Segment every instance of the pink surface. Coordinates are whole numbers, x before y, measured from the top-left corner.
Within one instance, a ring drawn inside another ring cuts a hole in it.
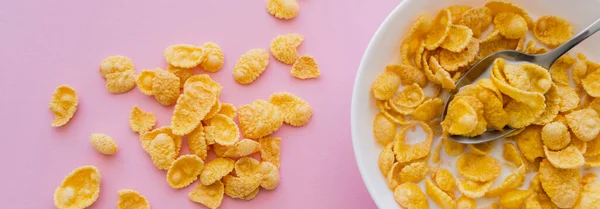
[[[138,71],[166,66],[162,51],[171,44],[186,43],[199,45],[208,40],[217,43],[224,49],[226,62],[222,71],[210,75],[224,86],[220,99],[238,106],[262,99],[277,91],[289,91],[307,100],[313,107],[314,115],[309,125],[299,128],[284,125],[275,135],[283,138],[281,161],[281,185],[274,191],[262,190],[253,201],[236,200],[226,197],[221,208],[376,208],[363,184],[353,156],[350,132],[350,109],[351,91],[357,67],[370,38],[388,13],[398,4],[400,0],[355,0],[299,0],[301,14],[291,21],[284,21],[273,18],[265,11],[265,0],[226,0],[148,1],[139,0],[121,1],[62,1],[24,0],[6,2],[0,9],[0,107],[1,129],[0,152],[2,190],[0,196],[4,208],[53,208],[53,192],[67,174],[77,167],[88,164],[98,166],[102,175],[101,195],[92,208],[114,208],[117,198],[117,190],[126,188],[135,189],[148,198],[152,208],[203,208],[186,197],[196,184],[181,190],[170,189],[165,180],[165,171],[157,170],[139,145],[138,136],[128,127],[128,115],[134,105],[156,114],[159,126],[169,125],[173,107],[163,107],[153,97],[145,96],[136,89],[123,94],[111,95],[104,89],[105,82],[98,72],[98,65],[103,58],[112,55],[125,55],[132,59]],[[299,49],[299,53],[313,55],[319,63],[322,74],[320,79],[304,81],[295,79],[289,75],[290,66],[279,63],[272,58],[269,67],[258,80],[247,86],[236,84],[232,77],[232,68],[241,54],[252,48],[268,49],[271,39],[277,35],[292,32],[302,33],[306,40]],[[61,84],[71,85],[79,94],[78,111],[68,125],[57,129],[50,126],[53,116],[48,107],[52,92]],[[113,156],[104,156],[95,151],[88,140],[91,133],[102,133],[113,137],[119,146],[119,152]],[[189,152],[185,144],[182,152]]]

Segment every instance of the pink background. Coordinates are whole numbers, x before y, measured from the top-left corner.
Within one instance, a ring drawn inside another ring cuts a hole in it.
[[[166,66],[162,51],[169,45],[180,43],[198,44],[209,41],[219,44],[225,52],[225,65],[221,71],[210,75],[224,86],[220,100],[239,106],[260,99],[266,99],[275,91],[289,91],[307,100],[313,107],[314,115],[309,125],[299,128],[284,125],[275,135],[283,138],[281,161],[281,185],[274,191],[262,190],[254,200],[248,202],[224,197],[222,208],[376,208],[363,184],[356,165],[352,149],[350,131],[350,102],[355,73],[368,42],[381,22],[401,0],[299,0],[300,14],[290,22],[272,18],[265,10],[265,0],[198,0],[176,1],[113,0],[93,1],[70,0],[66,1],[23,0],[6,2],[0,9],[0,134],[0,155],[2,189],[0,199],[4,208],[53,208],[53,192],[67,174],[77,167],[88,164],[98,166],[102,175],[101,195],[92,208],[114,208],[117,198],[117,190],[127,188],[135,189],[146,196],[153,208],[203,208],[186,197],[196,184],[180,190],[170,189],[165,180],[165,171],[157,170],[139,145],[138,136],[128,127],[128,115],[134,104],[157,115],[159,126],[169,125],[173,107],[163,107],[154,98],[141,94],[137,88],[124,94],[112,95],[104,88],[105,82],[97,71],[100,60],[111,55],[125,55],[132,59],[138,71]],[[323,73],[320,79],[303,81],[295,79],[289,75],[290,66],[279,63],[272,58],[267,69],[258,80],[247,86],[238,85],[232,78],[232,68],[241,54],[252,48],[268,49],[270,41],[277,35],[293,32],[302,33],[306,39],[299,49],[300,53],[315,56]],[[71,85],[80,94],[78,110],[73,119],[64,127],[52,128],[50,124],[53,116],[48,107],[52,92],[61,84]],[[102,133],[113,137],[119,146],[119,152],[113,156],[104,156],[95,151],[88,140],[91,133]],[[184,142],[183,153],[189,152]]]

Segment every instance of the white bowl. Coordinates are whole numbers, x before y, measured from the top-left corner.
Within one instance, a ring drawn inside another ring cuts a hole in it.
[[[386,65],[393,63],[399,63],[399,49],[402,39],[419,15],[427,13],[433,17],[440,9],[457,4],[469,5],[475,7],[483,6],[486,1],[468,0],[448,0],[444,1],[434,0],[403,0],[384,21],[373,37],[363,57],[356,76],[353,92],[351,111],[351,126],[353,143],[356,160],[365,184],[372,198],[379,208],[400,208],[393,198],[393,192],[388,188],[385,178],[380,172],[378,166],[378,156],[383,147],[375,142],[373,135],[372,121],[378,110],[375,104],[375,100],[371,95],[370,88],[372,83],[378,75],[384,71]],[[600,17],[600,1],[596,0],[575,1],[565,0],[555,0],[551,1],[541,0],[515,0],[511,1],[527,10],[534,20],[541,16],[554,15],[567,19],[574,27],[576,33]],[[596,34],[575,48],[575,52],[583,52],[591,59],[599,61],[600,49],[600,34]],[[430,200],[428,205],[432,208],[438,207]],[[452,170],[455,162],[448,162]],[[440,140],[434,139],[434,145]],[[496,143],[496,146],[502,146],[502,143]],[[500,151],[496,147],[494,151]],[[597,52],[592,54],[586,52]],[[529,40],[533,40],[530,36]]]

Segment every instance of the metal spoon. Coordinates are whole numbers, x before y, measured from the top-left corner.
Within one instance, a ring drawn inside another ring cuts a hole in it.
[[[532,55],[513,50],[509,50],[497,52],[486,57],[481,60],[468,70],[456,83],[456,88],[450,91],[442,113],[442,121],[445,119],[447,112],[448,105],[460,88],[476,81],[492,64],[497,58],[502,58],[508,61],[522,61],[536,64],[548,69],[561,56],[578,44],[595,33],[600,30],[600,18],[571,39],[553,50],[543,54],[536,55]],[[493,130],[488,130],[484,133],[478,136],[472,137],[468,137],[457,135],[450,135],[447,137],[454,141],[465,144],[476,144],[490,141],[501,138],[515,131],[516,129],[506,126],[503,131]]]

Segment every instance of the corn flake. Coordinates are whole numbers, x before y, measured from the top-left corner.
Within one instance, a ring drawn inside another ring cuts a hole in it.
[[[600,155],[600,139],[598,136],[593,140],[589,141],[585,144],[587,145],[586,150],[583,154],[584,156],[585,157],[594,157]],[[600,137],[600,134],[599,135]]]
[[[435,170],[432,174],[432,178],[440,189],[446,192],[453,192],[456,187],[456,181],[454,175],[449,170],[445,169],[438,169],[440,170]]]
[[[221,103],[217,98],[214,104],[210,109],[209,111],[204,118],[203,121],[204,122],[208,123],[208,121],[218,114],[219,114],[220,110],[222,107]]]
[[[485,7],[489,8],[492,14],[492,15],[496,15],[499,13],[508,12],[515,13],[523,17],[527,23],[528,27],[529,28],[533,28],[533,24],[534,24],[532,19],[524,9],[517,5],[507,1],[503,0],[491,0],[485,4]]]
[[[456,201],[456,208],[459,209],[476,209],[476,204],[475,200],[474,200],[470,198],[465,196],[460,196]]]
[[[204,167],[204,161],[196,155],[190,154],[192,155],[183,155],[178,158],[172,163],[167,172],[167,183],[173,188],[182,188],[186,187],[192,183],[197,180],[198,176],[201,174]]]
[[[64,125],[72,118],[75,113],[77,109],[78,101],[78,97],[74,89],[67,85],[62,85],[57,88],[53,94],[51,101],[49,105],[49,108],[53,113],[55,117],[51,124],[54,127],[59,127]]]
[[[395,157],[394,153],[392,149],[392,144],[388,144],[381,152],[378,158],[378,166],[383,175],[386,176],[390,171],[395,162]]]
[[[574,34],[573,28],[569,22],[562,18],[554,16],[545,16],[538,18],[532,30],[534,35],[537,40],[551,47],[555,47],[562,44],[570,39]]]
[[[419,182],[425,178],[431,169],[429,165],[425,162],[414,162],[403,167],[399,173],[399,177],[401,181],[401,183],[408,182],[418,183]]]
[[[301,55],[293,64],[292,69],[290,72],[292,76],[301,79],[308,79],[317,78],[321,76],[320,70],[316,61],[312,56],[308,55]]]
[[[557,85],[557,90],[560,97],[560,112],[565,112],[570,111],[576,108],[579,103],[580,100],[578,95],[575,89],[569,86],[563,85]]]
[[[475,130],[476,126],[478,122],[478,115],[474,107],[472,106],[465,100],[455,98],[451,103],[448,108],[448,113],[445,119],[441,123],[445,130],[446,130],[451,134],[462,135],[467,134]],[[464,98],[463,96],[458,98]]]
[[[433,21],[433,25],[430,32],[426,36],[424,40],[425,47],[429,50],[434,50],[442,44],[447,36],[450,30],[452,23],[452,21],[449,10],[443,8],[436,16]]]
[[[593,181],[588,184],[587,184],[582,188],[581,197],[573,208],[582,208],[580,209],[587,208],[599,208],[600,206],[600,182]]]
[[[544,111],[536,120],[533,124],[540,125],[544,125],[553,121],[557,116],[559,112],[561,107],[560,108],[561,99],[559,94],[558,96],[558,86],[557,86],[553,84],[549,90],[547,91],[545,95],[546,101],[545,100],[546,107]]]
[[[205,136],[204,129],[203,125],[200,123],[194,130],[187,135],[187,138],[188,146],[192,154],[194,154],[200,158],[200,159],[205,160],[208,154],[208,147]]]
[[[474,181],[468,180],[460,180],[458,183],[458,188],[461,193],[465,196],[471,198],[476,198],[483,197],[488,189],[492,185],[493,181],[481,182]]]
[[[600,131],[600,118],[597,112],[590,108],[574,111],[566,115],[565,116],[567,120],[569,126],[571,130],[577,137],[579,139],[583,141],[590,141],[596,138],[596,137]]]
[[[581,60],[577,60],[573,65],[572,74],[573,80],[577,85],[581,84],[581,80],[584,78],[587,73],[587,67],[586,62],[587,61],[579,59]]]
[[[194,75],[189,78],[188,79],[185,83],[184,86],[184,91],[187,89],[193,88],[193,85],[199,84],[210,90],[217,96],[219,96],[222,90],[222,86],[218,83],[213,80],[212,79],[209,75],[205,74],[201,74],[199,75]]]
[[[205,129],[206,136],[214,139],[216,143],[225,146],[231,146],[238,142],[240,136],[238,127],[236,123],[230,118],[224,115],[218,114],[210,120],[210,126],[215,128],[208,129],[208,134]]]
[[[552,77],[552,79],[556,84],[563,85],[569,85],[569,76],[568,71],[571,66],[573,66],[576,61],[576,59],[568,55],[563,55],[553,63],[549,70],[550,73]]]
[[[178,98],[171,121],[172,132],[178,135],[184,135],[193,131],[200,122],[208,114],[212,107],[217,101],[217,99],[213,92],[201,85],[195,85],[191,88],[185,90],[183,95]]]
[[[101,176],[99,170],[95,166],[85,165],[74,170],[67,176],[66,176],[60,186],[55,189],[54,194],[54,204],[58,209],[77,208],[85,208],[93,204],[97,200],[100,190],[100,186]]]
[[[494,188],[487,190],[485,194],[486,197],[497,197],[502,195],[506,193],[523,185],[525,178],[525,177],[527,170],[525,165],[521,165],[517,170],[510,174],[503,180],[501,184]]]
[[[424,73],[419,69],[415,67],[408,65],[389,65],[387,66],[386,67],[386,71],[390,71],[396,73],[399,77],[402,85],[408,86],[414,83],[418,84],[419,86],[424,87],[428,84],[428,80]],[[398,89],[396,88],[398,87],[394,88],[394,92]]]
[[[554,204],[561,208],[568,208],[574,206],[578,199],[580,195],[580,191],[581,187],[580,182],[580,169],[561,169],[553,167],[548,160],[544,160],[540,163],[539,174],[539,178],[542,186],[544,190],[548,196]]]
[[[293,18],[298,14],[299,10],[299,4],[298,6],[297,0],[268,0],[267,2],[267,6],[266,6],[268,13],[277,18],[282,19],[291,19]]]
[[[303,35],[295,33],[290,33],[292,34],[279,35],[273,39],[270,45],[270,51],[274,58],[281,62],[289,65],[294,63],[298,59],[299,55],[297,51],[297,47],[302,43],[304,39]]]
[[[545,99],[542,93],[536,92],[523,91],[508,84],[504,75],[503,72],[506,65],[506,61],[500,57],[494,61],[490,78],[499,91],[511,98],[522,103],[528,104],[533,107],[543,107],[545,104]],[[544,108],[537,108],[540,109]]]
[[[490,142],[486,142],[477,144],[470,144],[468,145],[471,150],[474,154],[482,155],[486,155],[491,152],[494,147],[494,141],[488,141]]]
[[[444,103],[442,99],[436,97],[436,98],[426,100],[421,104],[417,106],[413,114],[412,115],[412,119],[416,120],[425,121],[429,121],[435,118],[440,116],[441,114]]]
[[[151,157],[153,164],[158,168],[162,170],[167,170],[178,155],[179,151],[176,147],[174,140],[168,135],[164,133],[159,133],[150,143],[149,148],[147,151]]]
[[[545,104],[539,107],[533,107],[526,103],[519,102],[515,100],[512,100],[506,105],[505,110],[507,112],[509,120],[507,124],[513,128],[522,128],[527,126],[531,124],[544,112],[545,108]]]
[[[415,121],[403,127],[397,135],[395,143],[393,149],[396,156],[397,161],[401,163],[405,163],[414,160],[422,158],[428,155],[430,150],[433,136],[433,133],[431,129],[426,123],[419,121]],[[406,143],[406,132],[410,130],[410,129],[414,129],[418,124],[427,135],[425,139],[417,143],[411,145]]]
[[[509,192],[508,192],[501,196],[499,200],[500,205],[504,208],[509,209],[519,209],[524,205],[526,200],[533,194],[533,192],[529,190],[514,190]]]
[[[280,128],[284,120],[283,112],[276,106],[266,101],[262,100],[257,100],[253,102],[253,103],[241,106],[238,110],[238,117],[241,130],[243,135],[248,138],[253,139],[258,139],[268,135],[274,132]]]
[[[455,202],[449,195],[442,190],[436,186],[434,184],[431,180],[427,179],[426,180],[425,186],[426,190],[426,194],[439,206],[444,209],[453,209],[456,207]]]
[[[221,205],[224,194],[224,187],[223,182],[219,180],[208,186],[200,183],[194,188],[192,192],[189,193],[188,197],[191,201],[199,203],[209,208],[214,209],[218,208]]]
[[[496,52],[506,50],[515,50],[519,43],[519,39],[509,39],[501,35],[499,30],[494,30],[485,38],[480,42],[479,49],[479,57],[485,57]]]
[[[470,42],[471,38],[472,40],[473,33],[471,29],[465,26],[461,25],[452,25],[449,31],[447,36],[444,41],[441,45],[440,47],[453,52],[460,52],[465,49]]]
[[[312,108],[309,103],[297,96],[290,93],[284,92],[278,92],[271,95],[269,99],[270,103],[275,105],[283,112],[284,122],[293,126],[303,126],[309,123],[312,114]]]
[[[202,61],[204,57],[205,53],[202,47],[186,44],[175,44],[177,45],[172,45],[166,48],[164,52],[164,58],[171,66],[183,68],[193,68],[199,65]]]
[[[261,149],[261,145],[256,141],[248,139],[244,139],[242,140],[237,142],[222,155],[225,157],[240,157],[247,156],[253,153],[259,152]]]
[[[206,42],[200,47],[204,50],[204,55],[202,61],[200,65],[202,69],[208,72],[217,72],[221,70],[222,66],[224,63],[224,54],[220,46],[212,42]]]
[[[280,146],[281,138],[275,137],[264,137],[259,140],[260,146],[261,159],[265,162],[269,162],[276,166],[278,169],[280,165],[279,159],[280,153]]]
[[[546,146],[551,150],[560,150],[566,147],[570,144],[571,140],[569,131],[567,126],[560,122],[553,122],[545,125],[542,129],[541,134],[541,138],[545,146]]]
[[[117,94],[127,92],[134,88],[136,84],[136,80],[135,71],[133,70],[127,70],[127,71],[111,73],[106,75],[106,88],[110,93]]]
[[[464,151],[467,145],[453,141],[446,136],[444,136],[442,140],[442,141],[444,148],[444,149],[448,155],[452,156],[456,156],[461,155]]]
[[[228,175],[222,178],[225,185],[225,194],[233,198],[241,199],[245,199],[246,197],[251,195],[260,185],[261,181],[258,180],[251,176],[239,176],[239,177]]]
[[[221,103],[221,108],[218,114],[222,114],[227,116],[231,118],[231,119],[235,119],[235,118],[237,115],[237,110],[235,106],[233,104],[229,103]]]
[[[407,182],[400,185],[394,189],[394,198],[399,205],[406,208],[420,209],[424,209],[428,208],[428,201],[427,197],[419,187],[419,186],[411,182]]]
[[[493,22],[494,22],[495,28],[499,30],[500,34],[509,39],[519,39],[522,37],[524,37],[528,30],[527,23],[524,18],[519,15],[515,13],[509,12],[502,12],[495,15]]]
[[[579,168],[584,165],[585,160],[582,154],[579,149],[572,145],[558,151],[553,151],[549,150],[545,145],[544,150],[546,158],[555,168],[568,169],[574,169]]]
[[[172,73],[179,78],[180,84],[180,88],[183,88],[184,84],[188,78],[192,76],[193,74],[192,69],[175,67],[169,65],[167,69],[167,71],[168,71]]]
[[[372,92],[374,97],[379,100],[386,100],[392,98],[397,90],[401,83],[401,77],[392,71],[387,70],[379,75],[373,83],[371,87]]]
[[[528,126],[519,134],[515,136],[516,141],[517,145],[521,152],[528,161],[531,162],[535,161],[536,158],[540,157],[544,157],[545,155],[543,151],[543,143],[541,137],[541,131],[542,127],[538,126]]]
[[[134,190],[128,189],[122,189],[117,192],[119,196],[119,198],[117,202],[117,209],[127,209],[131,208],[142,209],[150,209],[150,206],[146,197],[142,195],[138,192]]]
[[[486,155],[478,155],[471,153],[465,153],[458,158],[456,162],[456,167],[460,173],[468,179],[474,181],[484,182],[494,180],[500,173],[501,169],[497,159]]]
[[[231,159],[225,158],[217,158],[207,163],[206,163],[200,175],[200,180],[203,185],[210,185],[219,180],[230,173],[234,169],[235,161]]]
[[[153,84],[153,80],[156,75],[156,71],[160,70],[161,69],[157,69],[155,70],[145,70],[141,71],[139,75],[136,78],[136,83],[138,88],[142,93],[150,96],[154,94],[152,88]]]
[[[473,8],[464,12],[462,15],[458,24],[468,26],[472,31],[474,37],[479,37],[483,31],[484,31],[489,27],[492,22],[492,15],[490,9],[483,7],[478,8]]]
[[[476,38],[472,38],[467,45],[465,49],[459,52],[454,52],[447,50],[441,50],[439,60],[440,65],[447,71],[457,71],[461,67],[467,66],[476,59],[478,52],[480,49],[480,43]],[[431,68],[431,63],[429,63],[429,64]]]
[[[600,84],[598,84],[598,80],[600,80],[600,70],[597,70],[593,72],[588,74],[581,81],[581,83],[587,94],[593,97],[600,97]]]
[[[150,130],[155,126],[156,122],[156,118],[153,113],[146,112],[142,110],[136,105],[136,107],[135,105],[130,113],[130,115],[129,124],[131,129],[135,132],[140,134],[146,132]]]
[[[118,149],[118,147],[115,141],[110,137],[106,135],[102,134],[92,134],[90,137],[90,142],[97,151],[103,154],[108,155],[112,155],[116,153]]]
[[[181,136],[175,135],[170,127],[163,127],[147,132],[141,133],[140,137],[140,141],[143,148],[146,152],[149,152],[151,142],[155,139],[156,139],[159,134],[163,134],[171,138],[173,141],[175,145],[176,151],[178,153],[182,143]],[[162,136],[160,137],[164,137],[166,136]]]
[[[241,84],[247,84],[251,83],[257,79],[262,73],[266,68],[269,62],[269,55],[265,50],[261,49],[251,49],[240,57],[240,58],[235,65],[233,72],[233,76],[236,81]]]
[[[159,70],[155,70],[155,77],[153,78],[152,91],[155,98],[160,104],[167,106],[176,103],[180,93],[180,83],[179,78],[172,73],[167,71]]]
[[[380,113],[375,116],[375,118],[373,122],[373,132],[375,140],[379,143],[385,146],[386,145],[392,142],[393,142],[394,138],[396,135],[396,124],[391,121],[384,116],[384,115]]]
[[[128,58],[124,56],[109,56],[101,61],[99,68],[99,72],[104,79],[108,74],[117,73],[115,72],[135,71],[134,66],[131,60]]]

